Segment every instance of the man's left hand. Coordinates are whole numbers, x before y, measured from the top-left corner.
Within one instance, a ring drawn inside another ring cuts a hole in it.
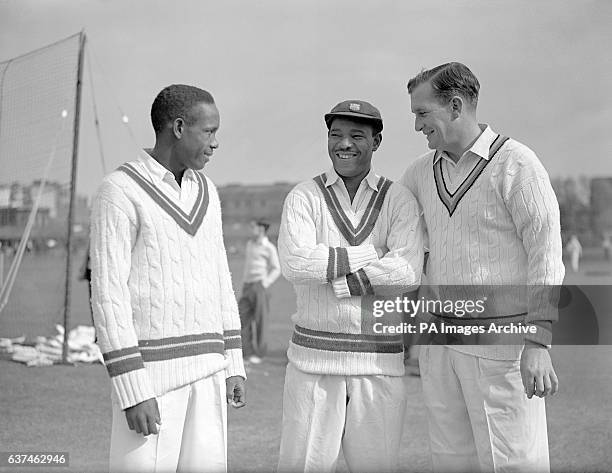
[[[235,408],[240,408],[246,406],[246,388],[245,379],[240,376],[232,376],[226,379],[226,390],[227,402]]]
[[[527,341],[521,356],[520,365],[520,371],[526,395],[530,399],[535,395],[541,398],[555,394],[558,389],[558,379],[553,367],[549,352],[546,347],[533,343]]]

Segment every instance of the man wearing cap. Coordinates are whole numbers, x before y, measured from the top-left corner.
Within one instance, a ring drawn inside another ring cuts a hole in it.
[[[298,184],[286,197],[279,235],[279,251],[282,273],[294,285],[297,296],[297,312],[293,317],[295,328],[289,347],[283,402],[283,420],[278,472],[299,471],[334,472],[341,447],[350,471],[396,471],[406,403],[402,338],[401,334],[377,333],[371,326],[372,318],[361,310],[362,296],[398,296],[417,287],[420,282],[423,256],[423,244],[416,200],[406,189],[375,173],[371,165],[372,154],[381,146],[383,125],[380,113],[372,104],[357,100],[339,103],[325,117],[328,133],[328,153],[334,167],[312,179]]]

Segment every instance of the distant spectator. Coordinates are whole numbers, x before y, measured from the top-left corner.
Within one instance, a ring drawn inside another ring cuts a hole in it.
[[[610,240],[610,235],[606,234],[605,233],[602,243],[603,253],[604,251],[604,256],[606,261],[610,261],[611,257],[612,243]]]
[[[250,224],[252,238],[248,241],[246,247],[242,294],[239,303],[239,310],[241,322],[243,354],[246,360],[255,364],[261,363],[261,358],[265,355],[266,349],[264,328],[269,311],[269,293],[268,289],[280,275],[280,265],[276,248],[267,238],[268,222],[261,220],[252,220]]]
[[[570,256],[571,267],[574,272],[578,272],[579,268],[579,261],[582,254],[582,247],[576,235],[572,235],[566,246],[566,249]]]

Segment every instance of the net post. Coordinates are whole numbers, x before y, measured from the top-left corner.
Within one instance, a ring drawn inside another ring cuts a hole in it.
[[[0,248],[0,290],[1,290],[4,284],[4,252],[2,248]]]
[[[64,330],[62,348],[62,362],[67,364],[68,356],[68,339],[70,312],[71,296],[72,266],[72,258],[73,218],[75,202],[77,168],[79,137],[81,98],[83,73],[84,51],[86,39],[84,29],[80,33],[80,41],[77,74],[77,81],[75,103],[73,146],[71,170],[71,179],[69,203],[68,218],[68,225],[66,243],[66,248],[67,254],[66,261],[64,307]]]

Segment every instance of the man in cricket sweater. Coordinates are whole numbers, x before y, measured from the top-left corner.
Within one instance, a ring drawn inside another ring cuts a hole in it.
[[[417,288],[420,281],[423,256],[423,241],[416,200],[406,189],[375,173],[371,165],[372,155],[381,144],[383,123],[379,111],[369,103],[357,99],[339,103],[325,117],[328,133],[328,151],[333,168],[295,187],[286,198],[279,235],[279,253],[283,275],[294,284],[297,297],[297,312],[294,317],[295,328],[289,348],[283,400],[283,422],[278,472],[334,472],[341,447],[350,471],[396,471],[407,395],[404,383],[403,347],[401,335],[375,334],[367,325],[372,322],[362,310],[362,295],[398,295]]]
[[[558,204],[546,171],[532,150],[515,140],[503,136],[477,121],[476,110],[480,83],[464,64],[448,63],[420,73],[408,83],[416,131],[425,134],[430,151],[410,165],[401,180],[417,198],[424,218],[429,252],[426,274],[433,293],[440,298],[467,294],[486,302],[484,313],[473,315],[476,319],[494,321],[501,325],[522,323],[530,329],[517,335],[505,336],[501,333],[487,333],[471,338],[481,344],[432,344],[422,347],[419,360],[429,422],[430,444],[434,471],[548,472],[549,463],[545,403],[544,397],[555,393],[559,385],[548,351],[552,340],[551,325],[557,314],[548,289],[561,284],[564,276]],[[453,315],[431,312],[430,317],[448,325]],[[462,324],[471,316],[462,315]]]
[[[240,323],[223,241],[220,202],[215,186],[201,171],[218,146],[216,135],[219,125],[219,113],[211,95],[205,91],[188,85],[172,85],[161,91],[153,102],[151,117],[156,136],[155,148],[141,152],[137,159],[124,164],[105,178],[93,203],[91,237],[92,303],[98,340],[112,384],[112,426],[110,448],[110,472],[225,472],[227,463],[227,401],[240,408],[245,402],[245,374],[241,350]]]

